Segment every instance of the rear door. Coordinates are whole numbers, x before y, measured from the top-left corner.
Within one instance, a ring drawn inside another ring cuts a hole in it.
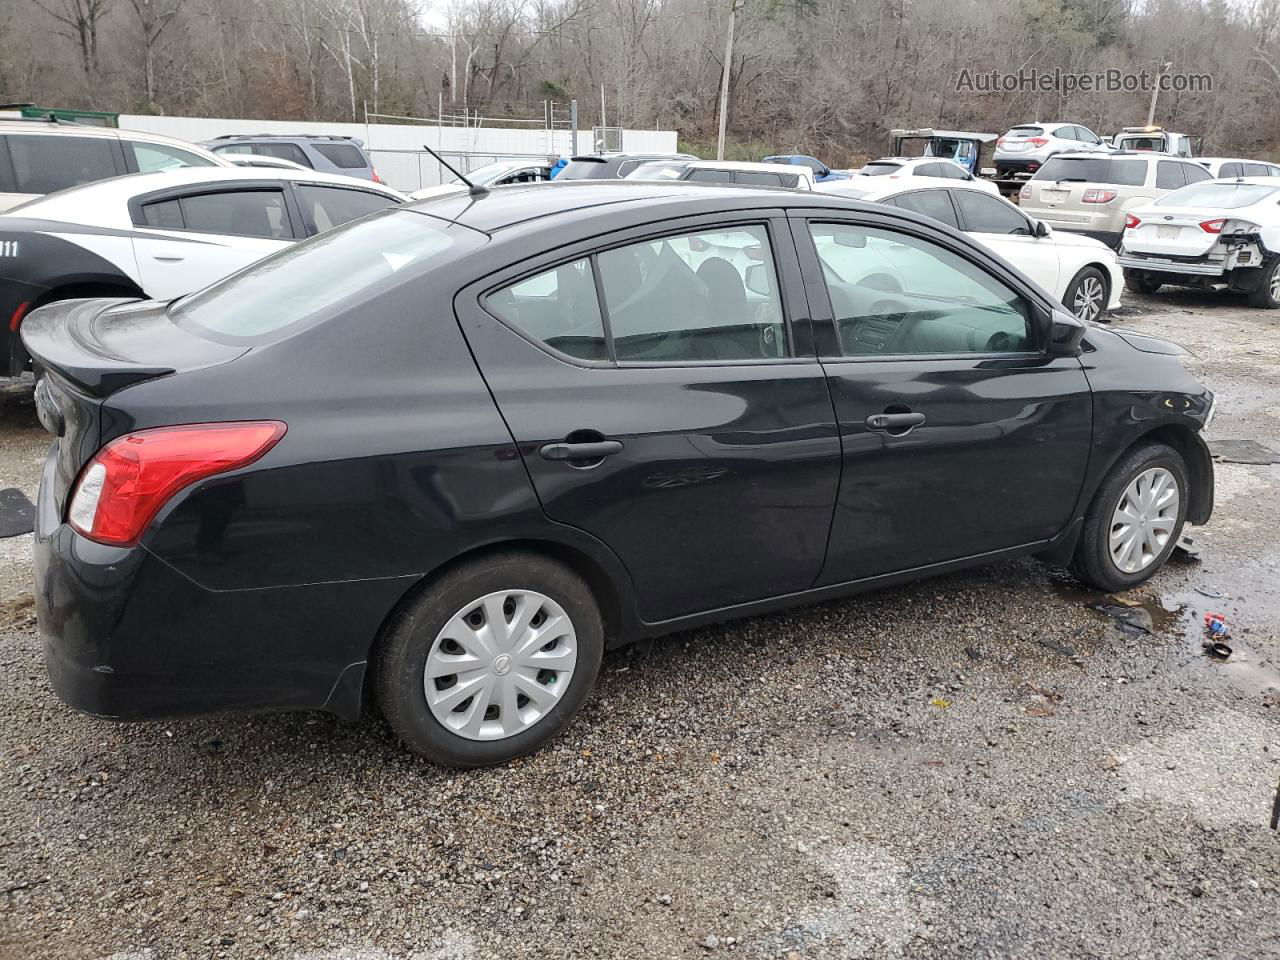
[[[796,213],[793,224],[809,296],[818,351],[828,375],[843,445],[843,471],[822,584],[843,583],[1048,541],[1068,524],[1081,487],[1091,443],[1091,393],[1077,358],[1048,358],[1041,350],[1046,305],[996,263],[952,239],[893,218],[832,211]],[[873,262],[893,261],[908,282],[900,293],[867,287],[855,279]]]
[[[840,449],[825,376],[813,353],[804,294],[786,220],[777,210],[742,217],[702,217],[633,229],[530,261],[463,291],[454,301],[464,332],[510,429],[548,517],[589,533],[612,549],[631,573],[641,618],[653,622],[803,590],[812,585],[821,569],[838,483]]]
[[[274,181],[248,181],[224,187],[181,188],[137,198],[129,204],[134,224],[143,229],[135,236],[134,247],[144,292],[154,299],[168,299],[197,290],[291,243],[305,235],[296,206],[282,183]]]

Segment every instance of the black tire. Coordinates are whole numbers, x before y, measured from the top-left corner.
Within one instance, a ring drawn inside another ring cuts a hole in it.
[[[1250,306],[1261,309],[1275,309],[1280,308],[1280,281],[1277,281],[1277,274],[1280,269],[1280,258],[1276,258],[1261,269],[1261,276],[1256,288],[1248,293],[1248,301]]]
[[[1063,301],[1068,310],[1082,320],[1098,322],[1105,316],[1110,294],[1108,279],[1100,269],[1087,265],[1077,273],[1066,290]],[[1076,298],[1088,280],[1094,281],[1101,286],[1100,301],[1093,307],[1091,315],[1083,315],[1077,312]]]
[[[1156,293],[1163,284],[1138,271],[1125,269],[1124,276],[1126,289],[1133,293],[1148,295]]]
[[[1071,572],[1082,582],[1107,592],[1128,590],[1148,580],[1161,568],[1175,548],[1185,521],[1190,489],[1187,467],[1181,455],[1174,448],[1162,443],[1152,442],[1138,446],[1124,454],[1103,479],[1085,515],[1083,528],[1071,565]],[[1131,573],[1121,570],[1112,559],[1109,548],[1111,521],[1125,489],[1139,473],[1156,466],[1166,468],[1174,477],[1178,486],[1179,500],[1176,522],[1171,535],[1160,553],[1144,569]]]
[[[436,763],[452,767],[471,768],[499,764],[532,752],[563,730],[587,697],[597,678],[604,646],[603,627],[599,609],[587,584],[567,566],[536,554],[514,551],[484,557],[449,571],[422,591],[393,621],[381,645],[376,664],[377,699],[390,726],[411,749]],[[423,687],[428,654],[446,623],[468,604],[501,590],[532,590],[558,603],[572,622],[579,652],[567,690],[547,713],[526,730],[501,740],[472,740],[448,729],[433,715]]]

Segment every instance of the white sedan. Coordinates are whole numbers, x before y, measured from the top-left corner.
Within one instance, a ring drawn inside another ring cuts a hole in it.
[[[939,185],[939,180],[948,184],[963,183],[998,196],[999,190],[995,183],[976,177],[957,163],[944,158],[928,157],[917,158],[889,157],[871,161],[855,172],[849,180],[823,181],[823,186],[834,192],[840,192],[840,184],[863,186],[862,177],[882,177],[892,181],[910,180],[915,185]]]
[[[1054,231],[1047,225],[1030,217],[1010,202],[972,182],[907,181],[889,184],[879,181],[852,179],[820,183],[815,189],[896,207],[925,215],[969,234],[1049,291],[1082,320],[1101,320],[1107,311],[1119,308],[1123,278],[1114,252],[1103,243],[1080,234]]]
[[[1165,284],[1213,288],[1224,286],[1232,292],[1246,293],[1252,306],[1267,309],[1280,308],[1280,177],[1253,177],[1198,182],[1168,193],[1148,205],[1132,209],[1126,219],[1119,260],[1128,288],[1136,292],[1153,293]]]

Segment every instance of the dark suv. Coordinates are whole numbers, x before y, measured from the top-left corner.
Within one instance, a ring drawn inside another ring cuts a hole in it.
[[[205,144],[213,153],[224,156],[252,154],[287,160],[319,171],[351,176],[379,183],[384,182],[378,175],[360,140],[353,137],[329,135],[262,135],[228,135],[219,137]]]

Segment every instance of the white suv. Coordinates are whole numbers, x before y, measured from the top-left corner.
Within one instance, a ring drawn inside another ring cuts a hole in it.
[[[1100,137],[1084,126],[1066,123],[1036,123],[1015,126],[996,141],[994,160],[998,176],[1002,177],[1016,174],[1037,172],[1051,156],[1066,152],[1110,152],[1113,148]]]
[[[153,134],[53,121],[0,119],[0,212],[49,193],[86,183],[131,173],[159,171],[184,167],[229,167],[229,162],[194,144]]]

